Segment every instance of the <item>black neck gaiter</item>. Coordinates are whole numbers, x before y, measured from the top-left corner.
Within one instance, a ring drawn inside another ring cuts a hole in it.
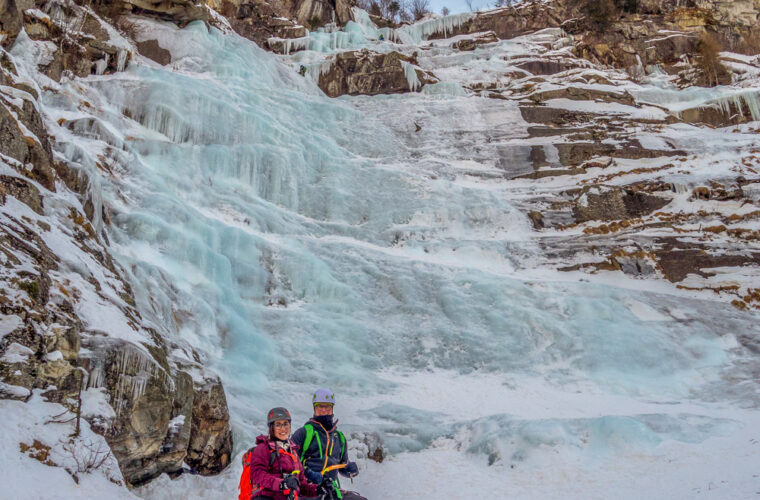
[[[324,415],[322,416],[313,416],[313,420],[321,424],[328,431],[332,429],[333,425],[333,419],[334,415]]]

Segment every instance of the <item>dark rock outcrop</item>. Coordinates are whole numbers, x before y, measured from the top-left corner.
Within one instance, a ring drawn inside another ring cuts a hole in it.
[[[131,12],[146,15],[151,15],[166,20],[174,22],[181,26],[193,21],[200,20],[206,22],[210,21],[210,14],[204,2],[198,2],[194,0],[116,0],[117,9],[120,4],[122,12]]]
[[[161,47],[156,39],[151,39],[136,43],[137,49],[140,54],[162,65],[166,65],[171,63],[171,52],[168,50]]]
[[[34,0],[0,0],[0,32],[2,40],[2,46],[7,48],[11,46],[21,30],[24,26],[24,12],[25,10],[34,8]]]
[[[559,27],[566,18],[564,8],[557,8],[556,4],[548,5],[542,2],[528,1],[516,6],[477,13],[473,18],[445,33],[435,33],[429,37],[432,39],[472,33],[486,32],[491,31],[500,39],[508,39],[528,33],[551,27]]]
[[[319,86],[329,97],[337,97],[341,95],[370,95],[400,93],[410,92],[418,90],[425,84],[438,82],[433,75],[415,67],[407,66],[415,63],[414,59],[396,52],[384,54],[373,53],[366,50],[345,52],[337,54],[330,70],[321,74],[319,78]],[[418,87],[410,83],[407,73],[412,71],[418,82]]]
[[[18,161],[22,165],[31,167],[30,171],[23,174],[38,182],[48,189],[54,189],[52,162],[52,153],[46,132],[32,95],[20,89],[13,94],[16,99],[3,100],[0,106],[0,153]]]
[[[104,435],[119,463],[125,480],[132,485],[142,484],[164,473],[176,473],[182,469],[182,463],[186,462],[203,475],[217,473],[229,464],[232,442],[226,398],[220,382],[215,378],[205,378],[196,383],[188,372],[171,366],[165,356],[165,348],[161,343],[149,349],[125,342],[92,339],[87,343],[88,355],[82,359],[82,364],[91,375],[89,387],[106,387],[116,416],[108,421],[98,421],[95,428]]]
[[[190,440],[185,459],[186,463],[202,474],[211,474],[218,473],[229,464],[232,451],[232,436],[229,424],[229,416],[224,389],[218,379],[207,379],[195,387],[192,407]]]
[[[718,254],[706,251],[700,248],[682,248],[684,244],[676,243],[675,247],[669,247],[655,252],[658,264],[665,278],[672,282],[681,282],[690,274],[706,277],[711,276],[710,269],[714,268],[740,266],[751,264],[760,264],[760,253],[742,251],[729,253],[725,251]]]
[[[633,106],[637,103],[631,94],[626,91],[620,92],[615,92],[590,88],[568,86],[564,88],[536,92],[528,96],[531,101],[538,103],[542,103],[548,100],[561,98],[573,100],[611,102]]]
[[[379,434],[372,432],[353,432],[350,437],[352,443],[357,447],[356,454],[358,458],[366,458],[379,463],[383,462],[387,455],[382,439]]]
[[[293,17],[301,24],[306,25],[310,25],[315,28],[317,24],[335,23],[340,26],[344,25],[349,21],[353,19],[350,2],[346,0],[294,0],[291,10]]]
[[[497,42],[498,38],[495,33],[489,31],[489,32],[477,34],[476,36],[469,38],[465,38],[455,42],[452,46],[457,49],[463,51],[470,51],[475,50],[476,47],[487,44]]]
[[[615,186],[595,186],[584,188],[576,199],[573,209],[574,215],[577,222],[584,222],[594,220],[607,221],[638,217],[651,213],[667,205],[671,201],[660,197]]]
[[[698,58],[701,34],[708,33],[716,38],[722,50],[739,50],[746,53],[758,53],[757,41],[760,36],[760,5],[752,0],[729,2],[718,0],[702,0],[698,2],[685,2],[674,0],[660,2],[640,1],[636,12],[621,11],[604,26],[592,25],[583,10],[583,3],[576,0],[554,0],[547,2],[536,0],[528,0],[515,6],[477,13],[474,17],[451,30],[432,34],[429,38],[439,38],[463,34],[491,31],[500,39],[507,39],[549,28],[562,28],[576,37],[575,52],[579,56],[599,64],[623,68],[640,68],[643,72],[648,65],[658,65],[675,74],[682,70],[678,64],[683,62],[683,57]]]
[[[95,355],[82,359],[83,366],[91,375],[90,387],[104,387],[111,396],[110,403],[117,415],[109,422],[100,424],[96,429],[104,435],[119,463],[125,480],[135,486],[166,472],[172,472],[180,469],[189,437],[188,401],[192,402],[192,383],[185,377],[172,378],[167,369],[161,366],[145,348],[125,342],[96,341],[85,345]],[[181,412],[184,406],[185,414]]]
[[[579,62],[566,59],[568,58],[543,58],[539,59],[531,59],[520,62],[514,64],[514,66],[535,75],[552,75],[573,69],[583,67]]]
[[[239,34],[255,42],[260,46],[270,48],[266,41],[271,38],[290,39],[302,37],[307,34],[307,28],[292,19],[292,15],[287,6],[276,3],[271,4],[263,0],[254,0],[239,3],[227,2],[222,3],[221,11],[228,19],[233,29]]]

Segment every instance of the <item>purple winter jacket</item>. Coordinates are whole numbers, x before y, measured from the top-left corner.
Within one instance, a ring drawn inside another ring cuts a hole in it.
[[[276,442],[264,435],[259,435],[256,440],[256,446],[253,451],[251,461],[251,473],[254,484],[260,485],[262,489],[255,496],[269,496],[276,500],[284,500],[288,498],[278,489],[283,478],[283,473],[288,474],[297,471],[296,475],[301,484],[299,494],[311,497],[316,496],[317,485],[308,484],[303,474],[303,469],[298,458],[298,447],[289,439],[291,451],[289,452],[277,447]],[[269,465],[271,452],[277,448],[277,457],[270,469]]]

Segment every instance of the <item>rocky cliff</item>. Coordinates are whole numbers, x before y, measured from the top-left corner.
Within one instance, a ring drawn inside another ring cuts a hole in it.
[[[226,398],[219,378],[203,369],[198,356],[186,345],[168,340],[143,322],[124,272],[111,258],[106,227],[109,223],[108,209],[100,203],[97,187],[77,165],[67,164],[55,156],[38,98],[43,90],[35,80],[18,72],[10,53],[0,48],[0,253],[3,288],[0,294],[0,396],[27,401],[33,390],[40,390],[48,401],[62,403],[72,415],[79,415],[106,438],[128,484],[137,485],[165,472],[181,472],[184,462],[202,474],[216,473],[229,463],[232,446]],[[49,50],[38,70],[53,88],[64,73],[71,77],[122,70],[132,56],[129,45],[92,11],[72,3],[52,2],[40,5],[48,14],[31,5],[11,4],[3,10],[4,45],[9,48],[14,41],[14,57],[29,56],[26,39],[50,41]],[[87,402],[97,398],[106,397],[105,410],[87,409]],[[171,352],[186,353],[181,359]]]
[[[530,0],[512,7],[477,13],[470,19],[447,32],[440,31],[433,34],[431,38],[488,31],[492,31],[501,39],[508,39],[550,27],[560,27],[576,37],[575,53],[596,63],[624,69],[657,66],[674,73],[682,72],[684,63],[698,59],[704,44],[704,35],[714,36],[719,50],[726,50],[756,53],[760,46],[760,4],[753,0],[730,2],[715,0],[666,1],[662,2],[638,1],[635,8],[625,9],[609,2],[614,8],[600,21],[594,21],[594,7],[608,2],[590,2],[583,0]]]

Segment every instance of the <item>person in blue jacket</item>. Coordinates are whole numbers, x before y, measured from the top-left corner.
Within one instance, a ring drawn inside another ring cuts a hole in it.
[[[350,478],[358,475],[358,468],[355,462],[349,461],[347,450],[347,441],[344,434],[337,429],[338,420],[334,418],[334,410],[335,398],[334,393],[328,389],[319,389],[313,394],[312,401],[314,412],[314,416],[293,434],[293,440],[300,450],[300,459],[304,469],[304,475],[308,481],[319,486],[318,491],[324,499],[367,500],[355,493],[341,490],[338,474]]]

